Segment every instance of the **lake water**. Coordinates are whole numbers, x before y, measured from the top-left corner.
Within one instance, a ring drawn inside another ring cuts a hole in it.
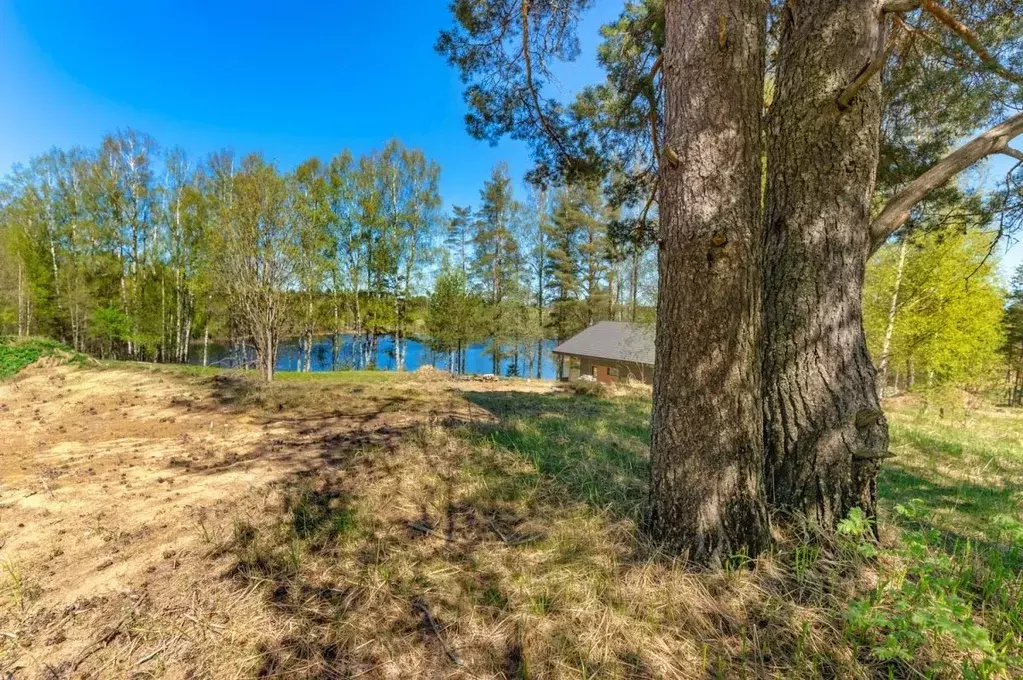
[[[373,367],[364,365],[361,342],[363,338],[349,334],[341,334],[342,343],[338,364],[334,363],[333,335],[315,336],[311,359],[313,371],[326,371],[350,368],[362,369]],[[405,344],[406,351],[405,368],[411,372],[427,364],[442,370],[449,370],[449,353],[434,353],[426,344],[409,338]],[[486,343],[473,343],[467,348],[465,364],[466,374],[485,374],[493,372],[493,362]],[[299,369],[302,353],[297,337],[282,342],[278,353],[277,371],[295,371]],[[395,370],[394,341],[393,336],[379,336],[375,356],[375,368],[379,370]],[[208,363],[226,367],[236,367],[242,358],[228,346],[210,342]],[[551,352],[556,345],[555,340],[546,340],[543,344],[542,359],[542,378],[554,380],[557,376],[557,365]],[[519,356],[518,375],[524,377],[536,377],[536,346],[532,345],[529,352],[530,356]],[[198,365],[202,363],[202,346],[199,342],[190,349],[189,363]],[[513,374],[514,358],[509,356],[501,361],[501,376]],[[254,360],[254,350],[249,350],[246,361]],[[512,355],[512,348],[505,348],[505,354]]]

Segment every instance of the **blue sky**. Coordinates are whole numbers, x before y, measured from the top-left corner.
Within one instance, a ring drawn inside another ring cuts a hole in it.
[[[399,0],[314,2],[121,0],[0,0],[0,173],[53,147],[97,146],[103,134],[128,126],[152,134],[163,147],[182,146],[195,158],[225,147],[240,153],[261,151],[287,169],[313,155],[328,158],[346,146],[357,154],[381,147],[392,136],[421,149],[442,166],[441,190],[446,204],[476,204],[480,185],[497,162],[507,161],[514,177],[520,178],[529,167],[528,150],[520,143],[505,140],[496,148],[470,138],[463,126],[464,107],[458,75],[432,49],[439,30],[450,24],[446,0]],[[578,62],[561,69],[557,86],[565,94],[600,77],[594,58],[599,26],[618,14],[622,0],[598,0],[581,27],[582,54]],[[1002,259],[1005,272],[1023,259],[1023,247],[1016,246]],[[1004,175],[1000,160],[985,173],[994,178]]]
[[[196,158],[226,146],[240,153],[262,151],[286,169],[315,154],[327,158],[346,147],[358,153],[381,147],[392,136],[421,149],[442,166],[442,191],[446,204],[476,203],[481,184],[496,163],[507,160],[514,177],[521,177],[530,165],[525,145],[505,139],[496,149],[464,132],[462,87],[456,72],[432,49],[439,31],[450,23],[446,0],[408,0],[369,2],[303,2],[87,1],[0,0],[0,174],[53,146],[97,146],[103,134],[127,126],[149,133],[164,147],[180,145]],[[582,28],[583,54],[578,63],[563,69],[560,85],[567,93],[600,77],[594,57],[599,25],[618,13],[620,0],[599,1]]]

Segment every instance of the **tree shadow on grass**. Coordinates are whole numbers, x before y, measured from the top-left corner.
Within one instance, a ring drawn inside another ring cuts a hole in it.
[[[463,395],[469,402],[487,411],[494,419],[490,422],[477,423],[461,432],[473,440],[483,439],[494,446],[527,460],[539,474],[552,478],[574,499],[621,517],[637,518],[646,499],[649,470],[648,457],[650,400],[625,397],[606,399],[560,393],[544,394],[510,392],[468,392]]]
[[[886,520],[905,529],[937,534],[940,544],[952,555],[966,549],[967,542],[979,551],[999,551],[1006,559],[1006,563],[1017,571],[1023,568],[1023,556],[1019,547],[1000,534],[995,518],[1001,515],[1014,515],[1015,501],[1023,491],[1023,484],[1006,481],[1001,487],[976,484],[950,479],[934,471],[930,474],[938,479],[924,477],[918,470],[891,465],[883,468],[879,480],[879,498],[892,509],[898,506],[911,509],[909,513],[889,512]],[[950,513],[943,514],[939,512],[949,509]]]

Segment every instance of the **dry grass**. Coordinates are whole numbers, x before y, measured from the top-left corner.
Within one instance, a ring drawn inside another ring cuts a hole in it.
[[[947,633],[927,630],[908,658],[883,658],[890,627],[851,624],[850,611],[896,618],[906,596],[892,586],[933,584],[940,598],[967,597],[967,617],[987,625],[1004,659],[1020,656],[1019,570],[998,571],[992,594],[978,587],[995,576],[972,556],[923,572],[946,554],[932,543],[908,553],[905,541],[919,517],[897,516],[902,528],[886,523],[881,555],[870,556],[855,535],[828,540],[793,526],[778,534],[775,550],[757,561],[714,573],[696,571],[650,546],[637,529],[644,502],[650,398],[639,393],[606,398],[568,394],[541,383],[450,381],[441,376],[293,378],[266,390],[237,375],[194,371],[130,371],[118,365],[106,371],[61,369],[25,377],[16,394],[0,392],[0,419],[39,417],[17,442],[18,477],[0,492],[0,667],[21,677],[320,678],[785,678],[954,676],[970,670],[1009,677],[1019,666],[982,665],[987,656]],[[897,451],[912,446],[941,458],[951,451],[912,439],[911,433],[948,437],[901,410],[894,416]],[[95,457],[71,460],[45,487],[42,474],[71,439],[92,448]],[[110,474],[129,464],[143,495],[114,493],[117,477],[104,478],[103,451],[109,451]],[[885,474],[886,494],[899,493],[900,476],[924,460],[906,455]],[[97,414],[81,425],[55,415],[77,401],[91,402]],[[986,463],[992,477],[974,482],[1015,499],[995,462]],[[196,423],[209,421],[217,434],[197,440]],[[914,589],[919,613],[938,611]],[[185,448],[172,424],[193,435]],[[87,589],[67,586],[86,577],[96,579]],[[920,502],[942,505],[945,496],[928,496]],[[887,501],[885,516],[895,520],[894,501]],[[1022,421],[1012,414],[1005,438]],[[130,406],[130,423],[115,417]],[[135,395],[124,405],[117,391]]]
[[[697,573],[660,554],[637,535],[635,521],[570,498],[558,480],[537,475],[533,465],[499,447],[478,447],[459,433],[426,425],[395,448],[362,452],[351,469],[297,486],[275,487],[272,493],[250,498],[222,530],[216,553],[241,590],[255,589],[274,610],[274,621],[261,623],[260,656],[251,660],[251,674],[291,677],[348,677],[671,678],[704,677],[708,671],[723,677],[785,675],[857,677],[869,674],[841,641],[833,605],[848,598],[859,584],[845,562],[832,561],[819,552],[796,577],[790,571],[793,556],[780,551],[752,568],[722,573]]]

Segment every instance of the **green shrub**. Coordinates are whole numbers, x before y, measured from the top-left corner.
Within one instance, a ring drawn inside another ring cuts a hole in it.
[[[53,340],[41,338],[18,339],[9,337],[0,337],[0,379],[12,376],[43,357],[60,356],[71,362],[80,363],[84,361],[84,356],[72,350],[64,344]]]
[[[906,531],[898,547],[881,552],[874,544],[868,520],[856,509],[838,528],[859,556],[879,558],[877,586],[863,598],[851,600],[845,615],[851,635],[868,648],[872,658],[888,667],[890,676],[897,668],[921,670],[931,677],[953,676],[987,678],[1019,671],[1017,654],[1023,637],[1023,605],[1020,601],[1023,579],[1014,565],[1023,546],[1023,531],[1014,519],[1003,519],[1005,535],[1015,542],[1006,552],[995,548],[980,551],[968,540],[954,546],[951,552],[939,531]],[[917,504],[895,507],[899,515],[913,515],[919,512]]]

